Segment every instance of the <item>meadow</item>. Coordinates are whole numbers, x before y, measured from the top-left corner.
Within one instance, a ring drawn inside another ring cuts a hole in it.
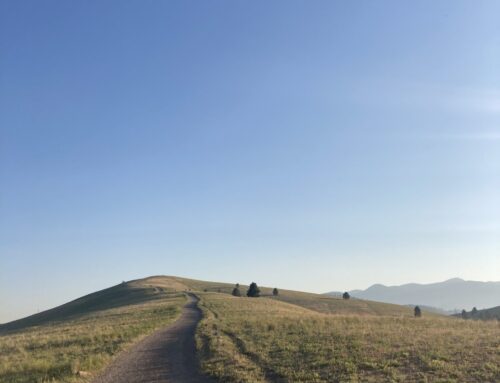
[[[225,294],[203,293],[202,300],[205,317],[198,329],[197,342],[204,370],[221,381],[232,382],[470,382],[500,382],[500,327],[497,321],[485,322],[469,321],[432,315],[415,318],[411,314],[402,315],[344,314],[325,314],[294,305],[266,298],[236,298]],[[339,300],[336,305],[349,307],[352,303]]]
[[[34,316],[10,325],[0,327],[0,383],[88,382],[95,373],[108,364],[116,354],[155,330],[171,323],[179,316],[185,298],[183,294],[161,289],[155,289],[126,285],[119,285],[73,302],[51,311]]]
[[[411,308],[405,306],[357,299],[353,299],[345,301],[336,297],[306,292],[281,289],[278,296],[273,296],[272,287],[264,287],[260,286],[261,296],[275,300],[289,303],[323,313],[348,314],[357,314],[364,315],[368,314],[379,315],[409,315],[413,312]],[[203,281],[177,277],[167,276],[155,276],[133,282],[145,286],[159,286],[170,289],[179,290],[186,290],[202,292],[213,292],[231,294],[235,284]],[[241,283],[240,287],[241,293],[244,295],[249,286]]]
[[[201,298],[200,306],[205,314],[195,334],[202,370],[222,382],[476,382],[500,382],[500,322],[466,320],[424,312],[422,318],[414,318],[412,309],[408,307],[354,299],[346,300],[321,295],[281,289],[278,296],[272,296],[272,288],[261,287],[262,296],[258,298],[236,297],[230,296],[234,284],[200,281],[175,277],[158,276],[124,283],[83,297],[56,308],[0,326],[0,383],[88,382],[119,353],[147,335],[176,321],[186,300],[185,291],[193,291]],[[248,286],[241,285],[243,295]]]

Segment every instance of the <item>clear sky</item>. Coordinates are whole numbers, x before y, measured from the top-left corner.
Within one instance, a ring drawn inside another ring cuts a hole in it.
[[[478,280],[500,280],[500,4],[496,1],[107,1],[6,1],[0,1],[0,322],[21,317],[125,280],[156,274],[166,274],[221,281],[259,284],[318,292],[364,288],[374,283],[434,282],[453,277]]]

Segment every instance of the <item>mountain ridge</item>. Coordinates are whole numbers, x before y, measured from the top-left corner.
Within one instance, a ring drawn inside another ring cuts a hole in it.
[[[436,308],[440,310],[451,311],[460,311],[463,309],[470,310],[474,307],[481,309],[491,308],[499,305],[500,301],[500,281],[470,281],[455,277],[441,282],[435,282],[427,284],[415,283],[408,283],[400,285],[394,285],[388,286],[378,283],[372,285],[364,290],[352,290],[348,293],[355,298],[372,300],[386,303],[390,303],[404,305],[422,305]],[[325,295],[337,295],[339,292],[330,292]]]

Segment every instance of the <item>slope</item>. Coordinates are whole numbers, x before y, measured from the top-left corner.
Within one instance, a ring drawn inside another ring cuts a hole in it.
[[[344,300],[340,298],[311,293],[283,289],[279,288],[279,295],[275,297],[272,293],[273,288],[260,286],[261,294],[264,297],[285,302],[323,313],[346,314],[373,315],[387,315],[391,316],[412,315],[412,308],[403,306],[358,299]],[[148,287],[159,286],[167,288],[187,290],[203,292],[212,292],[230,294],[235,285],[229,283],[211,282],[177,277],[169,276],[154,276],[135,281],[139,285]],[[240,285],[240,289],[243,295],[248,288],[248,285]]]
[[[162,287],[146,286],[133,281],[132,282],[124,283],[87,295],[60,306],[24,318],[0,325],[0,333],[8,331],[20,330],[29,327],[36,326],[52,322],[58,322],[76,318],[83,315],[87,315],[109,309],[116,308],[144,303],[155,300],[162,299],[166,297],[175,290]]]
[[[411,316],[359,315],[355,314],[335,315],[324,314],[295,305],[266,298],[233,297],[226,294],[210,293],[200,293],[205,316],[198,330],[198,346],[204,371],[222,381],[243,383],[264,382],[453,382],[494,382],[500,379],[498,339],[500,335],[498,326],[495,322],[466,321],[444,316],[428,315],[418,318]]]
[[[13,383],[34,382],[77,382],[84,381],[110,363],[116,355],[155,331],[171,324],[179,317],[182,307],[186,301],[184,294],[161,287],[148,287],[132,282],[119,285],[94,293],[47,311],[0,326],[0,381]]]
[[[486,309],[478,310],[476,311],[472,310],[463,314],[462,313],[458,314],[455,314],[456,317],[460,317],[464,319],[468,319],[491,320],[500,320],[500,306],[496,306],[498,307],[494,307]]]
[[[0,381],[16,382],[37,381],[69,382],[81,381],[82,377],[94,374],[106,366],[121,352],[153,332],[174,322],[186,300],[186,292],[195,291],[200,295],[209,294],[236,302],[253,301],[248,298],[233,301],[230,295],[234,285],[227,283],[210,282],[170,276],[155,276],[124,283],[90,294],[49,310],[21,319],[0,326]],[[272,312],[293,312],[307,320],[322,313],[349,315],[357,317],[376,317],[411,318],[411,309],[406,307],[360,300],[345,300],[314,294],[281,289],[277,297],[272,296],[272,288],[261,287],[263,299],[257,300],[259,305],[264,305]],[[242,292],[248,287],[241,285]]]

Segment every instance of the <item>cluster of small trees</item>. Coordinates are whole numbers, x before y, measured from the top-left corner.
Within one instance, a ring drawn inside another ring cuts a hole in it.
[[[473,307],[471,311],[469,312],[467,312],[464,308],[461,313],[461,317],[464,319],[482,319],[480,318],[479,318],[478,311],[476,307]]]
[[[249,287],[246,293],[247,298],[248,297],[260,297],[261,292],[258,286],[255,282],[252,282]],[[242,296],[239,283],[237,283],[233,289],[232,291],[232,295],[237,297],[241,297]],[[273,296],[278,296],[280,291],[276,288],[274,288],[272,294],[273,292]]]
[[[474,318],[472,317],[477,316],[478,309],[475,307],[474,306],[470,313],[465,310],[466,309],[462,310],[461,315],[462,318],[465,319]]]

